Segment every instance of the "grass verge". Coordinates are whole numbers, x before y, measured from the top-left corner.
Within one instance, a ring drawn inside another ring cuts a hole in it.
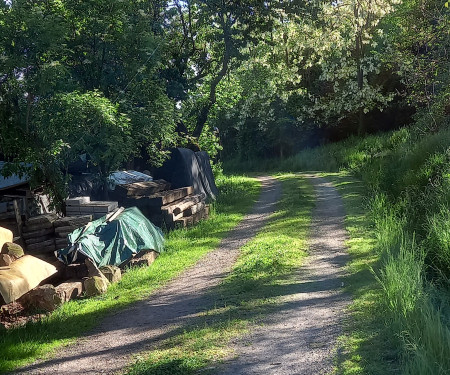
[[[217,287],[210,292],[216,301],[214,306],[198,317],[196,323],[187,327],[181,327],[178,332],[148,353],[141,354],[129,371],[128,375],[154,375],[193,374],[200,370],[213,370],[220,361],[232,357],[233,353],[230,342],[245,333],[264,316],[272,311],[277,311],[284,306],[278,303],[283,296],[291,293],[289,285],[292,285],[292,272],[300,266],[306,253],[306,242],[314,199],[312,187],[301,176],[289,175],[278,176],[283,185],[283,195],[277,211],[267,226],[249,243],[243,247],[242,252],[230,275]]]
[[[260,183],[255,179],[236,176],[220,177],[217,181],[221,194],[213,209],[209,220],[200,222],[196,227],[188,229],[180,229],[169,233],[166,237],[166,249],[151,267],[136,268],[126,273],[120,282],[111,286],[106,294],[101,297],[72,301],[62,306],[40,322],[27,324],[26,326],[2,332],[0,336],[0,373],[12,370],[29,363],[39,358],[51,355],[59,347],[72,342],[97,324],[101,318],[115,310],[123,308],[129,304],[144,298],[189,267],[198,261],[204,255],[215,248],[228,231],[232,229],[243,217],[257,199],[260,189]]]
[[[398,339],[392,332],[386,324],[386,312],[383,301],[384,293],[372,270],[379,268],[380,256],[376,249],[377,245],[377,239],[371,217],[366,208],[369,203],[364,201],[366,192],[364,184],[346,172],[322,174],[330,180],[339,191],[343,198],[347,213],[345,223],[349,238],[347,242],[347,246],[351,259],[347,266],[348,276],[346,283],[346,290],[353,296],[353,302],[349,309],[349,317],[344,324],[344,333],[339,340],[339,349],[335,362],[337,374],[347,375],[364,374],[377,374],[382,375],[399,373],[399,367],[398,358],[400,349]]]

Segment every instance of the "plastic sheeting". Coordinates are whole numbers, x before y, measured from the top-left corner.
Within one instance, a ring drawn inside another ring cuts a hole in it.
[[[106,221],[106,216],[92,222],[72,232],[68,237],[70,246],[64,249],[57,251],[57,257],[66,264],[75,263],[80,256],[92,259],[98,267],[109,265],[120,265],[142,250],[153,250],[159,253],[163,251],[164,243],[164,238],[160,229],[155,226],[143,215],[139,209],[134,206],[125,210],[115,219],[110,222]]]
[[[172,150],[170,159],[164,162],[163,166],[157,169],[154,174],[156,179],[163,179],[170,182],[173,189],[189,186],[193,186],[196,194],[201,194],[205,197],[215,200],[217,193],[217,189],[215,186],[214,179],[209,161],[209,157],[206,152],[200,152],[196,154],[192,150],[184,148],[176,148]]]
[[[208,195],[212,200],[216,199],[218,195],[218,189],[215,183],[214,175],[211,167],[210,160],[208,153],[204,151],[200,151],[195,153],[196,158],[198,163],[200,172],[200,176],[204,189]]]
[[[110,174],[109,179],[109,188],[113,191],[116,185],[121,185],[139,182],[144,182],[153,181],[152,177],[146,174],[137,171],[131,170],[126,171],[117,171]]]

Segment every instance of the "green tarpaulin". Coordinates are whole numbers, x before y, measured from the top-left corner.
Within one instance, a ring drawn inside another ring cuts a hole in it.
[[[99,267],[106,265],[114,265],[118,266],[129,259],[135,254],[143,250],[153,250],[159,252],[163,252],[164,238],[160,229],[155,226],[142,214],[138,208],[133,207],[125,210],[115,219],[110,222],[106,222],[106,216],[96,220],[87,225],[76,230],[68,235],[70,246],[64,249],[57,251],[57,257],[66,264],[76,263],[80,253],[81,254],[92,259]]]

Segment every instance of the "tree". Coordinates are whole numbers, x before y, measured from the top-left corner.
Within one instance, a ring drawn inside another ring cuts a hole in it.
[[[199,138],[207,122],[210,113],[217,100],[217,90],[221,81],[230,71],[231,67],[236,68],[243,59],[242,50],[249,43],[257,43],[256,33],[269,28],[271,23],[269,15],[271,10],[267,3],[254,0],[243,1],[239,0],[191,0],[189,1],[175,1],[173,10],[172,33],[179,47],[178,51],[174,48],[175,53],[172,66],[172,71],[178,71],[179,82],[183,87],[182,91],[189,94],[190,99],[185,103],[188,107],[185,111],[185,121],[193,136]]]
[[[42,182],[46,182],[54,197],[60,202],[64,194],[61,184],[68,178],[55,171],[65,165],[80,152],[88,152],[103,176],[141,148],[146,148],[153,162],[161,162],[167,146],[174,143],[175,112],[174,103],[166,94],[166,82],[159,76],[166,51],[162,28],[166,3],[151,1],[86,1],[70,0],[54,2],[34,2],[19,0],[9,3],[1,2],[0,11],[0,133],[1,154],[19,169],[23,160],[31,163],[30,173]],[[47,173],[43,155],[54,155],[53,172]],[[80,135],[80,129],[96,136]],[[80,128],[76,124],[89,124]]]

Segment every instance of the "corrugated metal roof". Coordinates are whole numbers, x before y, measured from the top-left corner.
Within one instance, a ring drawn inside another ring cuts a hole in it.
[[[29,179],[28,176],[24,176],[21,178],[17,175],[13,174],[13,175],[7,178],[3,177],[0,173],[0,190],[3,190],[22,185],[27,183]],[[2,161],[0,161],[0,171],[1,171],[6,163]]]

